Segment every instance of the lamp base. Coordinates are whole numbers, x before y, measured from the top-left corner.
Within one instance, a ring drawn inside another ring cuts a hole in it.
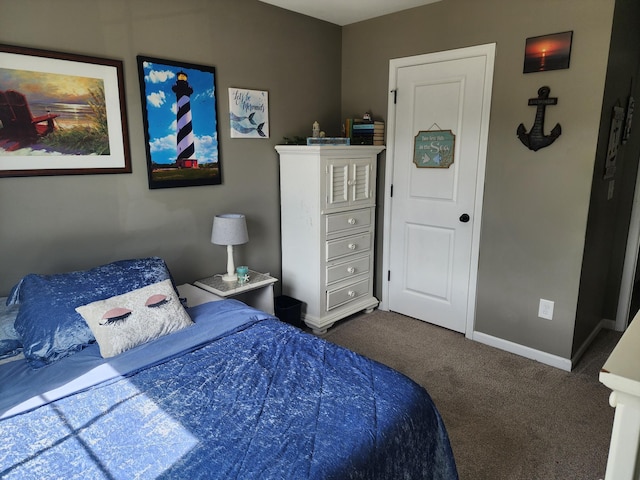
[[[222,280],[228,282],[236,282],[237,280],[237,274],[227,274],[229,273],[222,275]]]

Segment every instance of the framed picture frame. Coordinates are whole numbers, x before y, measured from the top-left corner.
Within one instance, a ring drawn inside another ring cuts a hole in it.
[[[632,123],[635,106],[635,102],[634,97],[630,95],[628,99],[623,133],[622,136],[622,143],[626,144],[630,137]]]
[[[142,56],[137,56],[144,123],[149,189],[176,187],[213,185],[222,184],[222,172],[219,151],[215,67]]]
[[[238,88],[229,88],[230,138],[269,138],[268,91],[242,89]]]
[[[91,174],[131,173],[131,166],[125,99],[122,61],[116,60],[0,44],[0,177]]]
[[[616,170],[616,162],[623,131],[623,125],[625,117],[625,109],[620,106],[615,106],[613,109],[611,121],[607,152],[605,164],[605,170],[604,179],[614,178]]]
[[[558,33],[526,38],[524,65],[523,73],[529,73],[563,69],[568,69],[570,64],[573,31],[567,31]]]

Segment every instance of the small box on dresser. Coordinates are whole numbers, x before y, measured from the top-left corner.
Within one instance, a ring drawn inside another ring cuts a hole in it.
[[[300,146],[280,145],[275,147],[280,157],[281,220],[282,238],[282,293],[303,301],[303,321],[317,334],[323,333],[337,321],[359,311],[374,309],[379,303],[373,294],[373,282],[377,156],[383,150],[384,146]]]

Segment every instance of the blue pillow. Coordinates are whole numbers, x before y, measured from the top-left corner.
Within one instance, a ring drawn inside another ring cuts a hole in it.
[[[95,341],[93,333],[80,314],[75,311],[76,307],[126,293],[139,288],[171,278],[168,268],[163,260],[157,257],[152,258],[124,260],[97,267],[90,270],[48,275],[28,274],[13,288],[7,301],[8,305],[19,303],[20,307],[15,323],[15,328],[22,340],[25,356],[31,368],[40,368],[80,350]]]
[[[19,336],[14,327],[14,323],[18,312],[18,306],[5,306],[4,302],[0,300],[0,360],[6,358],[17,355],[22,352],[22,343]],[[2,300],[7,300],[3,298]]]

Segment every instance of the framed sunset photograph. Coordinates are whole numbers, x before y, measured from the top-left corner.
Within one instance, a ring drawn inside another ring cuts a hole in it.
[[[122,61],[5,45],[0,45],[0,177],[19,176],[110,173],[131,173],[131,167],[123,86]]]
[[[567,31],[558,33],[527,38],[525,46],[525,56],[523,73],[529,73],[563,69],[569,69],[571,52],[573,31]]]
[[[221,184],[221,168],[218,144],[218,129],[214,67],[141,56],[137,56],[140,84],[146,146],[149,189],[162,188]]]

